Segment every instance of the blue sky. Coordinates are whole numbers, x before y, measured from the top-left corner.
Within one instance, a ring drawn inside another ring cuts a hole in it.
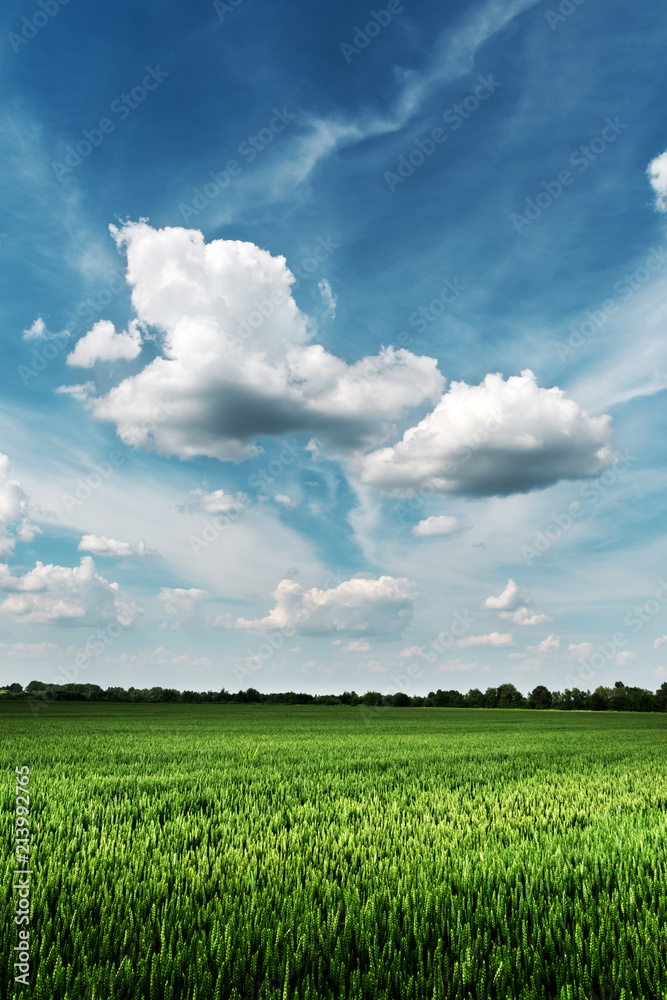
[[[654,4],[510,2],[439,3],[411,0],[371,8],[347,1],[325,8],[300,2],[118,3],[108,10],[48,1],[4,6],[0,252],[4,273],[0,432],[0,652],[4,680],[87,681],[107,685],[312,691],[480,689],[509,680],[522,690],[631,683],[654,689],[667,677],[667,592],[663,537],[667,289],[667,123],[663,106],[666,21]]]

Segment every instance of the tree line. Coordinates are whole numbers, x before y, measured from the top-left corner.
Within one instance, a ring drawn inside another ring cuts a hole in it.
[[[301,692],[262,693],[252,687],[235,693],[226,690],[201,692],[158,687],[146,688],[102,687],[96,684],[69,683],[60,685],[33,680],[24,688],[16,682],[0,689],[0,699],[32,699],[36,701],[78,701],[148,703],[239,703],[366,706],[546,709],[565,710],[658,712],[667,711],[667,681],[655,692],[643,688],[627,686],[619,680],[612,687],[599,686],[593,692],[576,688],[552,692],[541,684],[526,696],[509,682],[483,691],[474,688],[463,694],[455,690],[429,692],[426,696],[411,696],[403,692],[387,694],[373,691],[360,695],[353,691],[346,691],[339,695],[317,695]]]

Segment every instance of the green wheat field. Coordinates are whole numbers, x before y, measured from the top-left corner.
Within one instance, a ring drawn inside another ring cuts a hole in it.
[[[667,998],[667,716],[656,714],[242,705],[49,704],[35,720],[25,703],[0,706],[0,748],[4,770],[1,997],[46,1000],[191,1000],[320,1000],[420,1000],[466,998],[477,1000],[625,1000]],[[30,767],[31,868],[30,987],[15,987],[13,963],[18,930],[14,923],[15,767]]]

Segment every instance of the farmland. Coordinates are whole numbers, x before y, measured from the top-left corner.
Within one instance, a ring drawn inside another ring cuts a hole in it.
[[[21,702],[0,705],[0,750],[4,770],[2,824],[4,879],[0,996],[42,1000],[144,1000],[269,1000],[473,998],[477,1000],[626,1000],[667,998],[667,717],[658,714],[228,705],[53,703],[37,719]],[[13,955],[18,930],[13,920],[15,766],[30,770],[31,897],[29,989],[14,984]]]

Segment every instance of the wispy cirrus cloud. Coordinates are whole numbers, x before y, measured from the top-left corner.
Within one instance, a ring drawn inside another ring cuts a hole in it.
[[[336,153],[372,138],[398,132],[415,117],[426,100],[437,88],[471,73],[479,49],[525,11],[536,5],[539,0],[513,0],[505,4],[497,0],[487,0],[477,8],[466,12],[456,25],[440,32],[421,69],[394,67],[394,93],[390,96],[385,110],[373,110],[366,107],[352,115],[339,112],[324,116],[311,113],[299,117],[304,130],[287,145],[285,155],[277,162],[273,161],[262,171],[245,179],[241,189],[255,200],[267,200],[265,191],[270,190],[271,202],[292,196],[299,187],[310,181],[318,166]],[[216,224],[229,219],[234,207],[225,205],[218,210]]]

